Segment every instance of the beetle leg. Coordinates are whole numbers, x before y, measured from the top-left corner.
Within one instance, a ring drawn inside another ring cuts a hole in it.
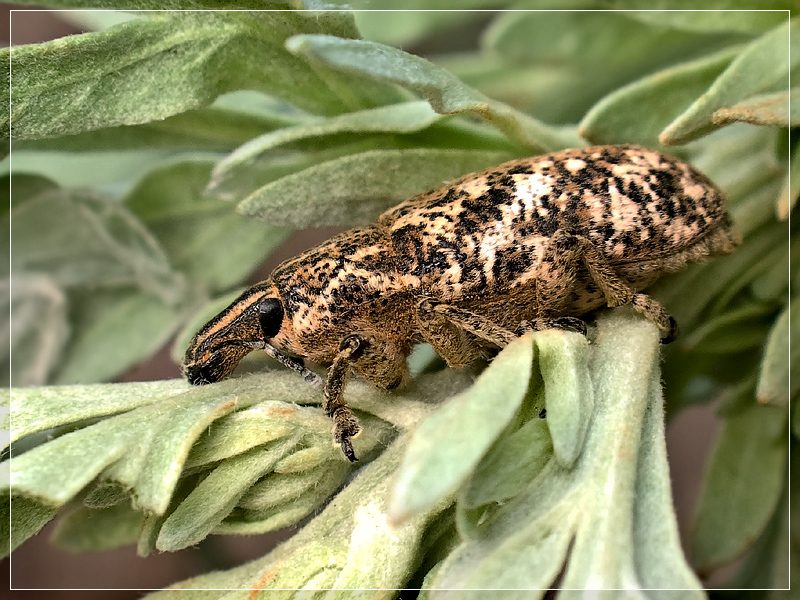
[[[339,351],[330,368],[324,387],[324,399],[323,408],[328,416],[334,420],[334,439],[341,447],[343,452],[350,462],[355,462],[357,459],[350,440],[360,432],[360,426],[352,411],[344,402],[342,398],[344,388],[350,369],[350,362],[356,358],[363,351],[365,343],[359,336],[351,335],[342,340]]]
[[[424,299],[419,303],[418,308],[422,313],[431,312],[442,316],[452,323],[481,339],[500,347],[504,347],[517,337],[515,333],[494,323],[485,317],[464,309],[445,304],[438,303],[429,299]]]
[[[678,328],[675,321],[656,300],[645,294],[636,292],[622,279],[615,272],[607,260],[587,238],[580,236],[575,236],[580,245],[582,258],[590,275],[604,295],[609,307],[619,306],[625,304],[630,304],[638,312],[656,324],[662,335],[662,343],[670,343],[674,338]]]
[[[538,318],[531,321],[523,321],[518,327],[515,332],[517,335],[521,335],[528,331],[540,331],[546,329],[561,329],[578,333],[582,335],[587,335],[587,323],[582,319],[575,317],[561,317],[557,318]]]
[[[455,368],[465,367],[479,358],[484,357],[485,352],[476,341],[474,336],[452,322],[445,316],[433,310],[433,301],[424,300],[418,304],[416,314],[417,327],[425,341],[431,344],[436,352],[443,358],[450,367]]]

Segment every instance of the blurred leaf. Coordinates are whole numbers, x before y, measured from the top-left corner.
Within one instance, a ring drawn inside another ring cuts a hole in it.
[[[151,356],[168,341],[185,314],[186,305],[170,306],[133,288],[115,290],[81,291],[70,294],[69,320],[73,329],[73,333],[51,378],[52,382],[61,384],[92,383],[107,381]]]
[[[39,274],[15,276],[0,283],[4,298],[9,303],[5,308],[4,314],[12,316],[0,326],[0,338],[8,342],[2,349],[3,362],[0,379],[7,384],[18,386],[44,384],[58,365],[70,333],[70,327],[67,321],[66,299],[64,293],[51,278]]]
[[[241,175],[238,171],[246,171],[252,162],[258,157],[277,147],[309,138],[316,138],[344,133],[406,133],[422,130],[435,122],[441,117],[431,109],[426,101],[416,101],[339,115],[325,119],[314,119],[293,127],[286,127],[252,139],[228,155],[215,166],[209,187],[211,191],[226,179],[235,178]]]
[[[774,306],[757,303],[748,303],[739,308],[725,312],[700,325],[683,337],[681,341],[682,347],[688,350],[694,350],[713,353],[732,353],[761,346],[769,324],[768,315],[774,314]]]
[[[768,32],[748,45],[698,100],[664,129],[659,137],[662,144],[681,144],[706,134],[728,122],[718,117],[720,109],[727,109],[743,102],[749,102],[756,96],[784,90],[788,87],[790,70],[796,67],[800,50],[795,47],[800,36],[797,31],[800,21],[792,20]],[[790,65],[790,54],[795,57]],[[790,45],[795,51],[791,52]]]
[[[756,398],[759,403],[787,407],[791,398],[796,398],[800,389],[800,374],[796,371],[800,363],[800,350],[795,342],[793,346],[789,340],[800,340],[800,303],[796,299],[787,306],[775,321],[768,336],[760,369],[756,393]]]
[[[126,10],[179,10],[202,9],[263,9],[265,4],[274,9],[285,9],[295,7],[294,3],[288,0],[226,0],[75,0],[47,0],[46,5],[52,7],[101,9]],[[41,1],[31,0],[15,0],[14,3],[22,5],[33,4],[37,6],[41,6]]]
[[[183,285],[179,276],[172,271],[160,246],[147,230],[128,210],[111,200],[88,193],[55,190],[41,194],[16,207],[11,213],[14,230],[12,243],[11,271],[16,274],[44,272],[58,285],[65,288],[76,286],[114,287],[135,285],[164,302],[174,303],[180,299]]]
[[[579,139],[568,129],[559,129],[548,126],[502,103],[493,100],[466,85],[448,72],[424,59],[381,44],[360,40],[341,39],[328,35],[297,35],[286,41],[286,46],[292,53],[304,56],[332,69],[378,81],[396,84],[423,95],[435,111],[442,114],[472,114],[482,117],[497,127],[511,140],[522,147],[539,151],[559,149],[580,144]]]
[[[97,187],[126,184],[140,177],[151,169],[175,157],[175,151],[164,149],[148,149],[138,150],[119,150],[114,152],[98,151],[71,152],[65,151],[15,150],[13,154],[13,164],[7,159],[0,163],[0,172],[17,175],[26,174],[39,175],[50,179],[63,188]]]
[[[493,21],[483,38],[483,45],[498,53],[508,62],[549,64],[588,75],[602,70],[606,87],[610,89],[623,82],[642,75],[650,70],[687,58],[718,49],[723,45],[742,38],[729,35],[702,35],[670,29],[660,24],[647,25],[632,20],[627,12],[545,11],[541,12],[507,11]]]
[[[39,532],[56,515],[56,509],[44,505],[34,500],[13,494],[10,496],[6,491],[0,495],[0,523],[0,557],[5,557],[26,540]]]
[[[147,15],[141,15],[134,12],[125,12],[121,10],[76,10],[66,10],[54,11],[58,18],[74,25],[83,31],[99,31],[107,29],[114,26]],[[54,2],[48,2],[52,5],[57,4],[67,6],[74,3],[62,0],[57,0]],[[95,5],[98,3],[89,3]]]
[[[544,384],[545,403],[547,408],[547,423],[552,439],[552,445],[555,458],[563,466],[568,468],[574,464],[581,452],[594,408],[594,396],[588,368],[589,354],[589,344],[587,338],[581,334],[554,329],[536,332],[534,337],[539,361],[539,367]]]
[[[95,552],[114,549],[135,544],[143,524],[144,514],[133,510],[129,502],[122,502],[103,509],[94,509],[83,506],[76,506],[61,517],[57,523],[51,539],[57,546],[73,552]]]
[[[104,150],[163,149],[201,151],[225,151],[269,130],[291,125],[298,122],[288,116],[244,114],[233,110],[213,106],[181,113],[161,120],[135,125],[102,128],[60,137],[18,141],[13,144],[13,150],[68,152],[88,152]]]
[[[757,4],[758,9],[753,11],[754,5],[750,0],[718,0],[703,5],[703,10],[697,10],[699,4],[694,0],[605,0],[604,4],[610,8],[624,10],[627,17],[646,23],[682,30],[706,33],[711,32],[725,32],[760,33],[772,28],[789,18],[786,12],[796,7],[791,0],[760,0]]]
[[[796,204],[800,190],[800,146],[797,146],[792,153],[790,165],[778,198],[776,209],[777,216],[781,220],[787,220],[790,213]]]
[[[752,403],[747,409],[727,418],[720,433],[707,469],[707,475],[695,517],[691,546],[692,562],[699,571],[706,572],[736,558],[758,538],[772,515],[782,490],[787,454],[785,428],[787,415],[785,409],[759,406]]]
[[[528,388],[534,356],[532,335],[525,335],[511,343],[467,391],[451,399],[416,429],[405,454],[395,485],[390,511],[392,522],[404,522],[415,515],[426,512],[452,495],[465,480],[513,417],[523,400]]]
[[[480,20],[482,16],[480,12],[472,11],[468,9],[483,9],[506,4],[506,0],[460,0],[457,9],[452,9],[452,3],[447,1],[417,0],[406,0],[402,6],[403,10],[387,10],[383,11],[369,10],[355,10],[355,20],[364,38],[392,46],[405,47],[425,41],[436,40],[443,30],[451,29],[456,33],[460,28]],[[342,3],[356,8],[375,9],[381,3],[361,1]],[[383,2],[383,7],[389,9],[398,6]]]
[[[153,171],[138,184],[125,199],[125,205],[143,222],[162,245],[173,268],[187,275],[191,280],[200,282],[211,292],[224,290],[239,283],[261,263],[266,255],[287,237],[288,231],[243,218],[235,213],[231,206],[217,200],[203,197],[203,190],[209,177],[213,163],[201,161],[172,164]]]
[[[379,213],[401,200],[425,191],[459,175],[497,164],[511,158],[511,154],[494,151],[419,149],[402,150],[374,150],[351,155],[325,162],[281,178],[262,187],[243,200],[238,207],[240,213],[266,220],[272,224],[302,227],[325,225],[349,225],[372,222]]]
[[[580,134],[589,141],[599,144],[627,142],[651,146],[658,145],[658,134],[707,89],[741,49],[734,47],[691,61],[672,66],[617,89],[597,103],[584,117],[579,126]]]
[[[161,119],[208,104],[221,93],[242,88],[263,90],[311,111],[336,112],[346,107],[316,71],[284,50],[282,44],[287,37],[300,33],[324,32],[348,36],[358,35],[351,19],[344,13],[267,12],[246,13],[185,12],[153,15],[124,23],[107,31],[65,37],[43,44],[13,47],[10,54],[14,64],[11,83],[12,111],[2,134],[16,139],[48,137],[119,125],[131,125]]]

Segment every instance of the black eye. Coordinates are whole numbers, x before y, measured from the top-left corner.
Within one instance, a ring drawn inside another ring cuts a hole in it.
[[[257,307],[260,326],[265,339],[271,338],[277,334],[280,329],[283,318],[284,312],[280,301],[275,298],[270,298],[261,302]]]

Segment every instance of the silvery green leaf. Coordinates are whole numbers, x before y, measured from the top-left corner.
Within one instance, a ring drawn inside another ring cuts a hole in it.
[[[508,345],[468,390],[450,400],[416,429],[410,442],[397,477],[390,512],[393,521],[399,523],[427,510],[451,497],[474,469],[487,451],[514,416],[527,392],[534,355],[532,335],[528,334]]]
[[[552,150],[581,144],[570,129],[560,129],[549,126],[505,104],[493,100],[464,84],[445,70],[421,58],[384,45],[362,40],[343,39],[328,35],[311,34],[294,36],[285,43],[290,52],[305,57],[329,68],[368,79],[402,86],[421,94],[428,100],[435,111],[444,114],[470,113],[484,118],[503,132],[509,139],[523,147],[535,150]]]
[[[789,341],[799,339],[800,333],[800,304],[795,300],[785,308],[774,322],[768,336],[759,372],[759,376],[756,391],[756,398],[760,403],[781,406],[788,406],[791,398],[796,398],[800,383],[800,374],[796,373],[800,362],[800,349]]]
[[[788,85],[790,71],[796,68],[799,54],[797,44],[800,39],[798,32],[800,21],[793,19],[778,26],[750,43],[714,82],[705,93],[661,132],[659,139],[663,144],[680,144],[697,138],[729,122],[731,116],[723,112],[743,102],[752,102],[753,97],[785,90]],[[788,125],[790,114],[786,114],[783,123]]]

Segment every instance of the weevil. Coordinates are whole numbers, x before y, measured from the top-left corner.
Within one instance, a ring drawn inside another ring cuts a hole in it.
[[[323,409],[334,420],[333,437],[350,461],[356,460],[351,440],[361,427],[341,395],[350,371],[388,391],[404,384],[409,377],[406,359],[414,344],[427,341],[451,367],[463,367],[502,347],[526,330],[551,327],[584,328],[583,317],[602,307],[628,304],[656,324],[666,342],[675,334],[675,322],[658,302],[641,291],[665,274],[707,257],[731,252],[738,241],[720,191],[703,175],[679,159],[640,146],[620,145],[568,150],[509,162],[461,178],[403,202],[381,214],[374,224],[345,232],[279,265],[268,279],[247,290],[199,331],[186,352],[184,372],[192,384],[212,383],[228,376],[247,353],[260,348],[313,383],[319,377],[304,366],[303,359],[330,366],[323,388]]]

